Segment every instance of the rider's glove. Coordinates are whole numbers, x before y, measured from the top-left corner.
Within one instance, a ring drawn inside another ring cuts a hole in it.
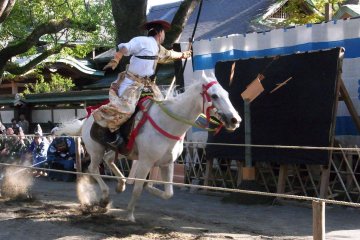
[[[119,62],[118,60],[114,59],[113,59],[105,66],[104,66],[103,70],[105,70],[111,68],[113,70],[116,68]]]

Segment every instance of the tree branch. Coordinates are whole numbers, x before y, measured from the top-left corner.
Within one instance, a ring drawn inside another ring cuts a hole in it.
[[[0,0],[0,23],[2,23],[9,15],[16,1],[17,0]]]
[[[39,79],[40,74],[38,72],[34,71],[29,71],[25,73],[25,74],[13,76],[4,76],[2,80],[4,83],[4,81],[11,82],[25,82],[30,80]]]
[[[7,61],[12,57],[26,52],[32,47],[36,45],[39,41],[40,37],[46,34],[54,34],[66,28],[81,29],[83,31],[89,31],[87,32],[94,31],[97,27],[87,22],[83,23],[74,21],[70,19],[64,19],[59,21],[52,20],[47,23],[40,24],[39,26],[35,28],[31,34],[25,39],[14,44],[8,46],[0,51],[0,67],[5,66]],[[0,75],[5,70],[0,68]]]
[[[17,75],[23,74],[34,68],[37,65],[43,61],[51,55],[59,53],[67,44],[63,44],[54,48],[47,50],[43,52],[38,56],[25,65],[21,67],[14,63],[7,63],[4,70],[7,71],[12,74]]]

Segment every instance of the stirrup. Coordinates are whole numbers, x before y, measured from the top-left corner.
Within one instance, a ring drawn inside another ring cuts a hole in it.
[[[115,150],[121,149],[122,144],[123,146],[124,140],[123,138],[120,133],[121,132],[117,132],[116,134],[116,138],[115,140],[111,142],[107,142],[108,146],[112,148],[113,149],[117,149]]]

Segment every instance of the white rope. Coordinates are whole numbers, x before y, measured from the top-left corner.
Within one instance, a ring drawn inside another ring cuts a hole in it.
[[[132,180],[161,184],[171,184],[175,186],[187,187],[218,191],[239,193],[266,196],[281,198],[285,198],[298,200],[315,201],[319,201],[330,204],[347,206],[360,208],[360,203],[356,203],[341,201],[325,199],[320,198],[303,196],[274,193],[270,193],[257,191],[244,190],[240,189],[231,189],[219,187],[205,186],[181,183],[177,183],[155,180],[141,179],[137,178],[121,177],[104,175],[87,173],[67,171],[63,170],[50,169],[33,167],[29,166],[15,165],[17,164],[0,163],[0,165],[17,167],[31,169],[41,170],[46,171],[50,171],[62,173],[66,173],[79,175],[90,176],[96,176],[104,178],[114,179],[119,180],[119,179]]]
[[[359,147],[351,147],[347,148],[339,147],[323,147],[303,146],[299,146],[289,145],[291,146],[283,145],[266,145],[246,144],[239,144],[219,143],[215,143],[197,142],[185,142],[183,143],[190,144],[195,144],[214,145],[222,146],[241,147],[251,147],[266,148],[270,148],[289,149],[296,149],[315,150],[335,150],[354,151],[359,151],[360,149]]]
[[[267,145],[247,144],[239,144],[221,143],[217,143],[197,142],[192,142],[184,141],[184,144],[191,144],[212,145],[219,146],[240,147],[244,147],[263,148],[267,148],[288,149],[292,149],[313,150],[321,150],[325,151],[330,150],[337,151],[335,150],[344,151],[360,151],[360,147],[328,147],[308,146],[284,145]],[[2,135],[0,138],[15,137],[19,138],[19,136],[17,135]],[[66,137],[82,137],[80,136],[70,136],[66,135],[68,136],[56,136],[56,138]],[[36,135],[25,135],[25,137],[33,137]],[[50,136],[52,135],[47,135]],[[42,136],[45,137],[47,136]]]

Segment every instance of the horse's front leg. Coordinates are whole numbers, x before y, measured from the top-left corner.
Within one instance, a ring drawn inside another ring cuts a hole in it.
[[[166,191],[163,191],[155,187],[151,184],[146,184],[145,188],[148,191],[152,194],[164,199],[168,199],[172,197],[173,195],[173,183],[172,185],[174,170],[174,164],[172,161],[172,163],[166,166],[161,166],[160,168],[160,172],[162,180],[169,183],[164,184],[164,190]]]
[[[127,219],[132,222],[135,222],[134,211],[136,203],[142,192],[144,184],[144,180],[135,180],[135,182],[133,192],[129,203],[127,209],[128,210]],[[151,166],[144,161],[140,162],[140,160],[139,160],[136,173],[135,178],[140,179],[146,179],[146,178],[150,171],[151,167]]]
[[[115,157],[116,155],[114,151],[110,150],[111,151],[106,152],[104,156],[104,160],[105,162],[111,170],[116,176],[121,177],[121,179],[118,179],[118,183],[116,189],[116,191],[120,193],[126,190],[126,181],[125,177],[118,168],[115,163]]]

